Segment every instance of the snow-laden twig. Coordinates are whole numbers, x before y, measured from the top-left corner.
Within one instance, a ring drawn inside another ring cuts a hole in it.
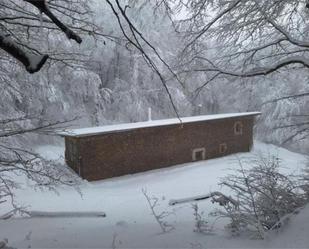
[[[228,205],[223,205],[225,211],[217,210],[217,216],[230,218],[231,220],[229,227],[233,233],[239,233],[242,231],[250,231],[255,238],[264,239],[268,231],[281,228],[293,213],[306,204],[306,198],[300,187],[297,179],[291,175],[287,175],[280,172],[280,160],[277,156],[269,155],[258,155],[255,157],[249,158],[245,165],[241,159],[238,159],[240,167],[235,173],[228,176],[223,179],[219,184],[230,189],[234,196],[238,197],[239,203],[239,208],[235,209]]]
[[[275,230],[280,228],[287,224],[290,220],[292,216],[293,216],[299,213],[303,208],[304,207],[299,207],[301,208],[298,208],[291,213],[289,213],[280,218],[279,221],[278,221],[269,229],[271,230]]]
[[[122,242],[119,238],[118,240],[118,235],[119,234],[115,233],[113,234],[113,238],[111,246],[112,249],[116,249],[118,244],[120,247],[122,243]]]
[[[171,231],[175,229],[175,227],[167,222],[165,219],[172,214],[174,213],[166,211],[158,212],[156,209],[159,205],[158,201],[160,200],[156,197],[150,197],[147,192],[146,189],[142,189],[142,192],[146,199],[148,203],[151,210],[151,214],[152,214],[156,221],[159,225],[161,229],[162,233],[166,233]]]
[[[208,223],[207,220],[205,220],[203,216],[204,214],[204,212],[200,212],[199,209],[198,204],[194,203],[196,204],[192,204],[193,212],[194,210],[193,214],[195,222],[194,232],[204,234],[211,234],[213,229],[212,228]]]

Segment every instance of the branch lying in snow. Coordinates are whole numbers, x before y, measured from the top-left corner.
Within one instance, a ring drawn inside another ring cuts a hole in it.
[[[102,218],[106,217],[106,214],[103,212],[58,212],[54,212],[34,211],[26,211],[23,213],[25,213],[30,216],[28,217],[35,218]],[[9,214],[4,214],[4,215],[0,217],[0,219],[5,220],[12,217],[13,213],[11,212],[7,213]]]
[[[4,50],[15,58],[23,64],[28,72],[30,73],[34,73],[40,70],[48,58],[48,55],[41,55],[31,54],[24,49],[8,36],[7,36],[0,32],[0,48],[4,49]]]
[[[87,212],[53,212],[35,211],[28,211],[27,213],[30,217],[34,218],[35,217],[40,217],[45,218],[43,217],[50,218],[93,218],[102,217],[100,218],[106,217],[106,214],[103,212],[85,211]]]
[[[169,205],[174,206],[172,205],[187,203],[197,201],[205,200],[211,198],[211,194],[207,194],[209,195],[201,195],[193,197],[191,197],[180,199],[172,199],[169,201]]]
[[[180,199],[173,199],[169,201],[169,205],[173,205],[187,203],[205,200],[212,198],[212,202],[215,203],[213,202],[219,203],[219,205],[223,206],[229,203],[230,203],[234,206],[237,207],[239,206],[239,202],[235,200],[231,197],[227,196],[220,192],[216,191],[217,192],[212,192],[206,195],[201,195],[193,197],[186,198]]]

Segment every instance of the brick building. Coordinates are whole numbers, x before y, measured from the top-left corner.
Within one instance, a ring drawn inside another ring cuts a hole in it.
[[[98,127],[69,130],[60,133],[61,136],[65,137],[65,156],[67,164],[78,174],[83,178],[90,180],[98,180],[166,167],[173,165],[219,157],[239,152],[245,152],[250,151],[253,141],[253,132],[254,118],[261,113],[255,112],[243,113],[223,114],[189,117],[181,118],[182,123],[177,119],[168,119]]]

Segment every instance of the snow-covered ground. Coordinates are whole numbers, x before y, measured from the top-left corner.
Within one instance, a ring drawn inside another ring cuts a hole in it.
[[[249,153],[242,153],[222,158],[187,164],[160,170],[95,182],[82,182],[80,187],[81,193],[69,187],[59,187],[58,193],[43,191],[34,191],[27,186],[16,192],[16,198],[21,205],[26,206],[29,210],[69,212],[93,211],[106,213],[107,217],[35,218],[16,218],[0,222],[0,238],[9,238],[9,245],[19,248],[157,248],[262,248],[268,247],[273,248],[309,248],[309,222],[303,222],[309,220],[309,207],[302,210],[283,231],[262,241],[230,236],[224,229],[225,220],[219,220],[213,224],[214,220],[206,215],[217,207],[208,201],[199,202],[199,208],[205,212],[205,217],[213,226],[213,235],[204,235],[193,232],[194,226],[193,208],[191,204],[184,204],[173,206],[167,205],[170,199],[184,198],[196,195],[206,194],[211,191],[221,190],[217,184],[220,178],[230,173],[230,169],[238,167],[236,157],[244,158],[257,153],[271,153],[282,159],[283,170],[290,172],[299,173],[306,162],[306,157],[272,145],[267,145],[256,142],[253,151]],[[159,197],[157,212],[166,211],[173,212],[165,220],[176,229],[163,235],[152,214],[142,190],[147,190],[148,195]],[[39,148],[38,152],[49,158],[56,158],[62,155],[63,147],[48,146]]]

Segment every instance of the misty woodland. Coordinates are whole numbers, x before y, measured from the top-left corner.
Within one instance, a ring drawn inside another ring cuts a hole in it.
[[[309,0],[0,0],[0,249],[19,248],[304,248],[309,248],[309,34]]]

